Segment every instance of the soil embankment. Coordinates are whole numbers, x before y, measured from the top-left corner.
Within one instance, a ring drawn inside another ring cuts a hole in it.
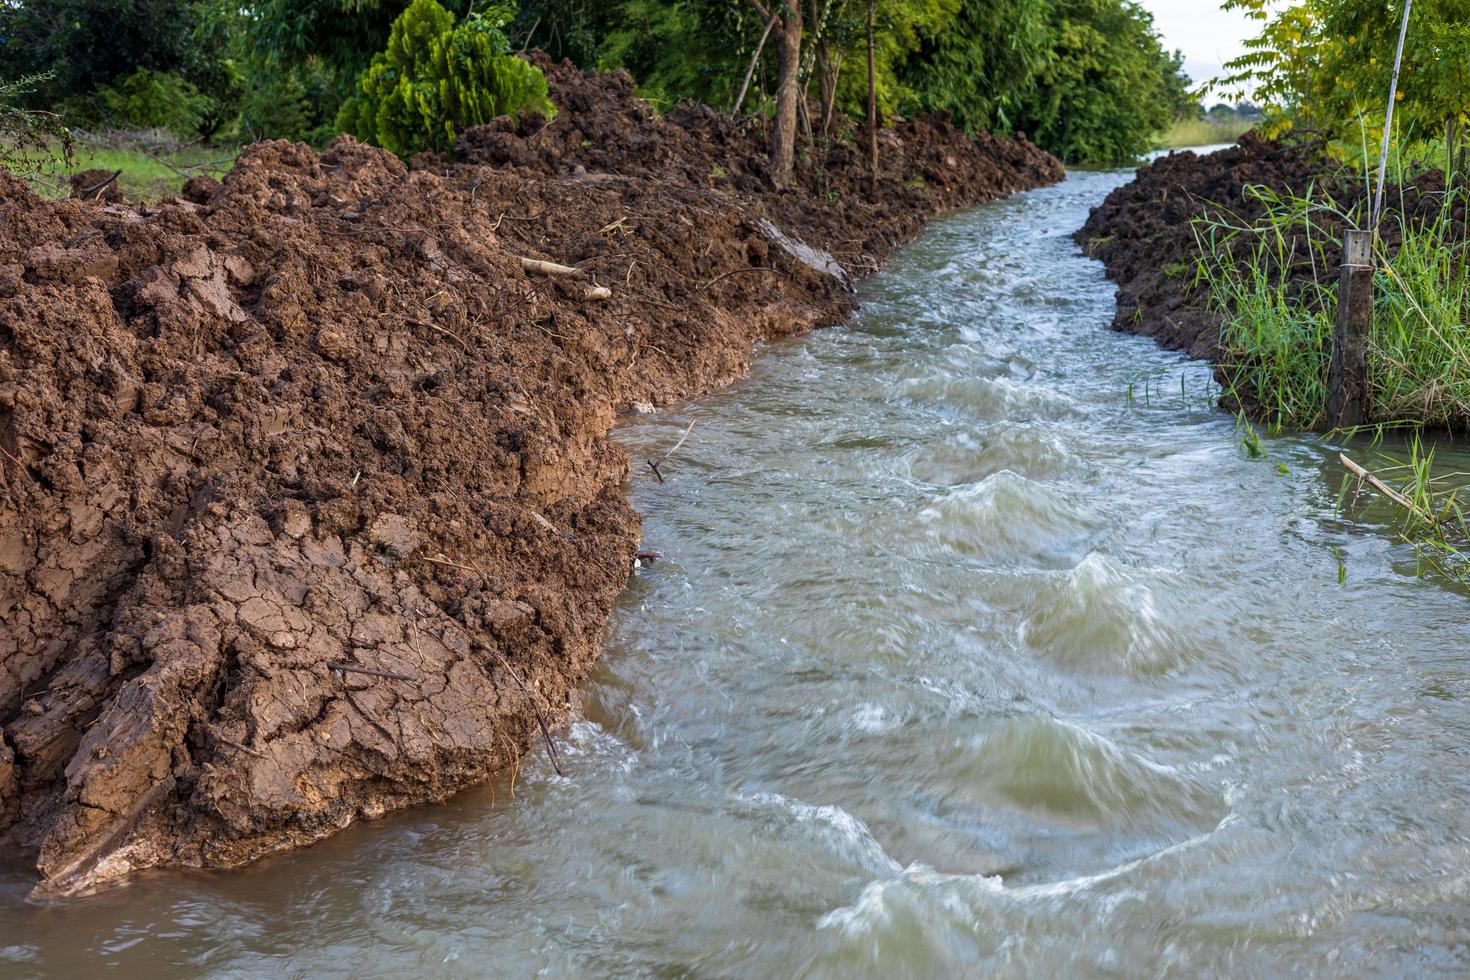
[[[1368,191],[1359,175],[1326,157],[1318,144],[1263,140],[1248,132],[1236,146],[1202,156],[1190,151],[1172,153],[1138,169],[1134,180],[1112,192],[1073,236],[1083,250],[1104,263],[1108,277],[1118,284],[1114,328],[1156,339],[1161,345],[1199,357],[1218,358],[1221,317],[1209,304],[1208,289],[1196,276],[1197,241],[1191,223],[1196,218],[1215,218],[1238,229],[1255,226],[1268,210],[1259,188],[1281,199],[1309,194],[1317,204],[1333,204],[1313,210],[1311,222],[1316,243],[1341,241],[1344,214],[1364,214]],[[1386,198],[1394,215],[1384,221],[1380,233],[1385,249],[1395,251],[1401,236],[1400,214],[1410,221],[1427,221],[1441,208],[1445,186],[1442,171],[1432,170],[1405,184],[1388,188]],[[1315,276],[1336,277],[1336,266],[1324,269],[1301,224],[1281,229],[1288,239],[1289,265],[1277,265],[1269,254],[1265,274],[1274,282],[1305,284]],[[1243,234],[1218,239],[1243,264],[1255,264],[1253,235]],[[1456,218],[1463,225],[1463,202]]]
[[[884,134],[885,175],[873,188],[853,147],[839,143],[821,167],[803,166],[793,190],[769,190],[757,131],[703,109],[653,116],[624,75],[590,76],[546,64],[560,114],[548,125],[495,125],[463,134],[460,164],[421,158],[411,170],[390,155],[343,138],[322,155],[280,141],[250,147],[224,181],[192,180],[183,198],[143,207],[114,200],[45,202],[0,173],[0,845],[38,868],[38,894],[78,893],[147,866],[228,867],[325,837],[360,817],[446,796],[504,770],[571,709],[574,688],[598,656],[604,623],[631,570],[640,524],[620,493],[629,462],[607,434],[627,406],[663,403],[737,378],[757,341],[841,321],[854,306],[843,277],[814,248],[861,273],[921,230],[926,215],[1060,179],[1057,161],[1024,142],[967,138],[940,120],[911,120]],[[578,277],[529,275],[522,256],[576,266]]]
[[[1265,207],[1247,188],[1262,184],[1281,194],[1303,193],[1334,169],[1314,148],[1264,140],[1247,133],[1237,145],[1202,156],[1192,151],[1173,152],[1139,168],[1134,180],[1110,193],[1073,237],[1088,255],[1103,261],[1108,277],[1118,284],[1114,329],[1153,338],[1164,347],[1181,350],[1196,358],[1216,355],[1221,318],[1209,307],[1207,289],[1195,279],[1196,237],[1190,221],[1210,214],[1244,226],[1264,213]]]

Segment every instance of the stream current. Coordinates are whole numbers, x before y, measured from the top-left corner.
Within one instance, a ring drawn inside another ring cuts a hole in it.
[[[638,571],[620,605],[581,716],[561,739],[565,777],[556,776],[539,747],[516,778],[387,818],[236,873],[146,875],[125,890],[49,907],[24,905],[25,878],[0,876],[0,975],[235,976],[632,976],[1465,975],[1470,965],[1470,628],[1465,596],[1423,577],[1375,504],[1355,526],[1339,516],[1336,449],[1308,438],[1265,439],[1265,460],[1244,453],[1234,421],[1213,409],[1209,369],[1109,329],[1114,289],[1067,236],[1126,174],[1074,173],[1063,184],[945,217],[860,288],[863,310],[850,325],[771,345],[739,384],[620,430],[636,461],[629,495],[646,518],[644,547],[664,554]],[[697,424],[658,484],[641,461],[673,444],[693,417]]]

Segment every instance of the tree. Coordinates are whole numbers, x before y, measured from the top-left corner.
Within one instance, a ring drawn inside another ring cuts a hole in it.
[[[1219,87],[1243,95],[1253,91],[1277,132],[1297,125],[1356,143],[1362,131],[1380,128],[1385,113],[1403,0],[1304,0],[1273,11],[1270,0],[1229,0],[1227,7],[1241,10],[1262,25],[1260,34],[1247,42],[1247,54],[1229,63]],[[1470,118],[1470,0],[1415,0],[1411,12],[1395,111],[1397,127],[1423,139],[1444,135],[1454,156]]]
[[[112,85],[141,68],[179,77],[208,92],[221,53],[218,48],[200,43],[195,33],[202,16],[204,0],[23,0],[0,5],[0,77],[31,77],[40,79],[26,98],[31,107],[66,107],[78,122],[96,122],[92,96],[100,87]]]
[[[965,0],[954,19],[926,37],[904,72],[912,79],[918,103],[928,110],[948,112],[966,130],[1013,131],[1017,120],[1037,94],[1038,79],[1053,57],[1052,5],[1049,0]]]
[[[392,24],[386,47],[359,77],[357,94],[344,104],[338,118],[339,128],[406,158],[421,150],[448,151],[461,131],[469,126],[486,123],[498,116],[535,112],[550,117],[556,110],[548,98],[546,79],[540,70],[513,55],[503,29],[515,16],[508,7],[490,7],[459,22],[435,0],[415,0]]]
[[[768,10],[762,0],[746,0],[753,6],[764,22],[776,18],[775,36],[778,65],[778,80],[776,114],[773,121],[771,143],[772,179],[779,188],[789,183],[794,167],[797,126],[798,101],[801,95],[800,77],[803,25],[802,3],[798,0],[768,0],[778,6],[775,11]]]
[[[1147,11],[1131,0],[1056,0],[1053,12],[1054,39],[1051,54],[1039,76],[1036,93],[1027,103],[1015,123],[1040,145],[1067,162],[1118,165],[1132,161],[1149,148],[1153,136],[1165,128],[1171,119],[1170,89],[1176,74],[1175,62],[1164,52]]]

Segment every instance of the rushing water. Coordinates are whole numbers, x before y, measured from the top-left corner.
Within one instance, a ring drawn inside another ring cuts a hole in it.
[[[0,878],[0,973],[199,975],[791,976],[1461,974],[1470,969],[1470,628],[1465,596],[1415,576],[1412,558],[1388,531],[1339,520],[1335,452],[1309,439],[1266,440],[1267,460],[1243,453],[1233,422],[1210,409],[1207,371],[1108,328],[1113,290],[1066,237],[1122,175],[1077,173],[1062,185],[948,217],[862,288],[864,311],[852,325],[772,346],[739,385],[622,431],[638,459],[672,445],[692,416],[698,423],[659,484],[639,465],[629,490],[661,559],[640,571],[620,607],[582,719],[564,739],[565,779],[540,761],[508,782],[350,830],[325,844],[230,875],[155,875],[117,893],[46,909],[23,906],[24,881]]]

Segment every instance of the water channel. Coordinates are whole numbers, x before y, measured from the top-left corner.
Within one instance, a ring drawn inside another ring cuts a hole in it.
[[[582,715],[563,739],[563,779],[542,758],[509,781],[351,829],[324,844],[229,875],[150,875],[123,891],[47,908],[24,905],[26,880],[0,877],[0,975],[639,976],[1463,975],[1470,970],[1470,624],[1465,595],[1416,574],[1412,555],[1370,505],[1365,526],[1339,515],[1336,449],[1310,438],[1265,439],[1266,459],[1243,452],[1235,422],[1212,408],[1209,370],[1109,328],[1113,289],[1067,237],[1125,173],[1074,173],[1064,184],[946,217],[860,288],[864,310],[849,326],[771,345],[740,384],[621,430],[636,459],[658,452],[698,419],[661,485],[639,464],[628,492],[646,518],[645,547],[664,554],[638,572],[617,613]]]

